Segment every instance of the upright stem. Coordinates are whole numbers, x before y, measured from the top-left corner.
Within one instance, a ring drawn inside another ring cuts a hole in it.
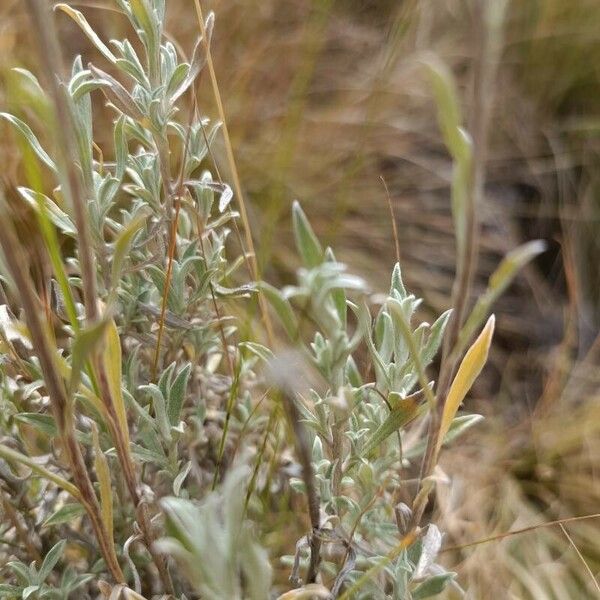
[[[21,543],[26,547],[30,557],[40,565],[43,560],[38,549],[32,539],[32,532],[22,525],[20,521],[17,513],[10,500],[2,489],[0,489],[0,502],[5,514],[12,524]]]
[[[87,215],[87,205],[84,186],[77,168],[75,144],[73,137],[75,126],[65,89],[61,89],[58,77],[63,69],[61,54],[53,17],[49,10],[50,5],[42,0],[26,0],[39,45],[39,57],[44,69],[49,75],[48,82],[56,113],[56,126],[53,130],[57,138],[62,170],[65,176],[62,182],[63,192],[71,201],[78,237],[79,258],[87,320],[93,322],[98,316],[95,263]]]
[[[430,421],[428,441],[421,475],[424,479],[432,474],[438,459],[438,442],[441,417],[454,374],[461,356],[457,349],[459,335],[470,303],[472,282],[477,264],[479,231],[477,217],[477,208],[483,199],[487,158],[489,123],[493,99],[493,83],[496,73],[501,45],[501,28],[506,0],[476,0],[476,17],[479,26],[474,29],[479,32],[476,56],[470,129],[473,141],[473,158],[467,198],[465,238],[461,255],[457,257],[458,268],[453,287],[452,300],[453,310],[444,341],[442,360],[437,391],[437,404]],[[427,505],[428,494],[419,494],[413,507],[413,523],[418,526]]]
[[[23,254],[12,225],[6,224],[0,231],[0,244],[15,285],[19,292],[27,324],[35,351],[39,360],[62,444],[78,493],[79,498],[89,517],[101,551],[112,577],[119,583],[124,582],[124,577],[118,562],[114,546],[102,519],[101,510],[80,448],[76,440],[71,404],[57,367],[54,352],[49,342],[47,332],[40,316],[43,312],[28,275],[28,262]]]
[[[230,168],[241,217],[244,228],[245,239],[249,254],[247,255],[249,271],[255,281],[259,281],[260,276],[252,234],[246,208],[246,204],[242,190],[233,151],[224,110],[213,62],[200,0],[194,0],[199,26],[201,31],[207,59],[207,65],[219,116],[221,120],[226,152]],[[265,297],[261,292],[258,299],[262,317],[269,343],[273,348],[274,342],[274,335]]]
[[[105,371],[102,365],[98,365],[98,369],[102,399],[107,411],[107,424],[115,446],[127,489],[132,502],[136,510],[136,519],[140,528],[143,541],[150,555],[158,570],[160,578],[166,591],[173,594],[173,584],[164,557],[154,551],[153,545],[156,538],[153,531],[147,506],[142,500],[138,491],[138,479],[134,463],[131,456],[129,445],[124,432],[120,427]]]
[[[321,558],[320,553],[321,546],[320,527],[320,500],[312,464],[312,453],[307,432],[302,423],[302,418],[294,400],[293,391],[282,389],[286,412],[294,433],[297,457],[302,468],[302,475],[305,485],[308,503],[308,509],[312,530],[309,540],[310,550],[310,560],[307,575],[307,584],[315,583]]]
[[[43,0],[27,0],[29,9],[40,47],[40,59],[47,73],[51,73],[49,84],[56,111],[56,119],[60,126],[55,127],[63,174],[67,175],[62,183],[65,194],[71,200],[78,236],[79,259],[83,286],[87,323],[95,322],[99,317],[97,301],[96,269],[90,234],[85,189],[77,168],[75,144],[72,132],[76,130],[72,114],[65,92],[61,88],[57,75],[62,72],[62,60],[53,18]],[[154,538],[147,509],[142,503],[137,488],[137,476],[124,433],[119,426],[114,403],[110,392],[104,367],[99,360],[95,365],[100,382],[102,399],[107,409],[107,423],[113,439],[129,493],[136,509],[138,520],[146,546],[156,565],[166,590],[172,594],[173,588],[164,559],[152,549]],[[74,450],[78,447],[74,439],[65,438],[66,446],[76,469],[74,475],[77,483],[77,474],[81,468],[89,482],[83,461]],[[79,483],[85,487],[87,482],[83,478]],[[93,500],[98,503],[91,487]],[[122,572],[120,578],[114,577],[119,581],[123,581]]]

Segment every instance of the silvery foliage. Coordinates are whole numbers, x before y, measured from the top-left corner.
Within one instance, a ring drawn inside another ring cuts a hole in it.
[[[268,296],[287,332],[322,378],[319,388],[297,393],[297,405],[312,435],[313,463],[319,489],[322,515],[321,534],[329,547],[332,560],[323,561],[322,571],[335,580],[334,595],[345,585],[350,587],[366,570],[382,561],[400,540],[410,519],[410,509],[399,501],[406,474],[410,473],[410,465],[422,456],[426,445],[423,436],[406,445],[404,429],[425,412],[425,404],[418,386],[417,370],[398,319],[411,324],[421,301],[405,289],[398,263],[394,268],[388,296],[369,295],[365,282],[347,272],[345,266],[338,262],[330,248],[323,249],[298,203],[293,208],[295,240],[303,265],[298,271],[298,284],[278,290],[267,287]],[[376,576],[362,586],[352,598],[425,598],[438,594],[454,576],[434,562],[442,541],[440,531],[432,523],[425,535],[383,568],[385,584]],[[431,325],[424,322],[409,328],[421,365],[424,369],[436,356],[450,312],[446,312]],[[287,564],[295,563],[291,579],[299,581],[298,567],[306,562],[306,544],[301,541],[298,546],[300,556],[284,558]],[[314,326],[313,340],[305,345],[300,339],[303,325],[297,315]],[[300,493],[305,491],[304,481],[297,479],[291,483]],[[339,556],[346,556],[346,562],[340,569]]]
[[[198,592],[208,600],[219,600],[224,597],[233,600],[263,600],[269,597],[271,582],[271,568],[266,551],[257,542],[253,532],[244,518],[244,494],[240,493],[248,476],[247,468],[236,468],[226,478],[221,490],[209,494],[198,507],[190,501],[172,497],[163,499],[162,505],[167,517],[167,536],[158,542],[161,550],[178,560],[185,570],[188,578]]]
[[[84,64],[77,56],[63,90],[72,109],[77,163],[84,186],[94,253],[97,261],[99,294],[118,322],[123,350],[123,389],[131,414],[131,452],[139,467],[157,486],[143,490],[151,502],[156,495],[173,496],[163,507],[171,522],[195,508],[176,501],[190,495],[187,482],[192,466],[193,444],[199,439],[209,400],[222,415],[232,383],[224,368],[223,353],[231,353],[239,366],[239,379],[249,380],[258,357],[250,352],[243,355],[235,343],[235,323],[224,308],[217,312],[214,306],[255,294],[255,285],[231,286],[244,259],[225,252],[232,225],[238,214],[231,208],[232,191],[228,185],[215,179],[207,168],[209,147],[221,125],[179,107],[182,96],[190,89],[206,60],[204,40],[199,39],[188,62],[163,35],[165,4],[163,0],[116,1],[130,21],[146,56],[140,56],[129,40],[103,42],[80,12],[66,5],[57,6],[76,21],[109,65]],[[63,237],[78,238],[73,215],[61,192],[61,170],[28,125],[14,115],[2,113],[54,178],[52,197],[26,187],[18,188],[22,198],[36,211],[43,210]],[[112,161],[105,161],[94,141],[94,117],[91,94],[103,95],[114,116]],[[252,569],[265,561],[263,552],[252,540],[237,504],[231,504],[222,526],[230,524],[235,543],[246,549],[241,565]],[[50,100],[34,74],[19,68],[14,72],[22,99],[42,121],[48,119]],[[29,424],[45,436],[56,436],[56,427],[51,414],[19,413],[16,403],[11,404],[2,421],[4,432],[14,428],[17,421]],[[163,297],[167,296],[162,349],[165,365],[156,384],[149,382]],[[22,384],[10,381],[14,397],[25,398],[40,411],[47,411],[47,399],[37,391],[44,386],[41,377],[24,392]],[[112,441],[86,395],[76,395],[82,407],[100,426],[101,447],[111,449]],[[252,407],[247,384],[239,383],[235,400],[240,405],[236,418],[246,420]],[[239,589],[236,567],[231,561],[237,545],[228,545],[220,558],[234,569],[222,580]],[[176,252],[170,268],[170,284],[166,291],[170,233],[177,218]],[[44,580],[32,564],[26,575],[30,595]],[[265,582],[247,587],[257,599],[270,581],[269,569],[264,564]],[[200,510],[201,519],[213,519],[214,496],[208,497]],[[90,444],[89,421],[83,417],[78,424],[80,440]],[[83,584],[69,571],[63,587]],[[115,520],[132,518],[119,506],[115,507]],[[205,23],[209,43],[214,19],[212,13]],[[196,494],[207,483],[196,471]],[[79,272],[77,256],[68,258],[73,272]],[[25,570],[15,563],[12,570],[24,580]],[[55,311],[61,313],[61,296],[57,290]],[[77,276],[69,280],[74,289],[82,286]],[[13,588],[9,586],[0,597],[12,597]],[[30,372],[40,375],[33,358]],[[90,381],[82,373],[83,384],[91,389]],[[259,425],[264,421],[259,415],[253,420]],[[70,332],[66,319],[60,326]],[[77,305],[80,317],[84,307]]]
[[[124,392],[133,417],[131,453],[155,478],[167,524],[167,535],[159,544],[181,564],[191,584],[206,598],[267,598],[272,569],[244,518],[242,483],[248,479],[245,469],[232,471],[220,491],[211,493],[200,504],[190,499],[190,488],[197,494],[207,486],[196,468],[197,487],[190,485],[194,447],[209,409],[216,409],[222,418],[231,390],[235,385],[238,423],[264,430],[265,416],[254,415],[250,391],[258,361],[270,359],[271,351],[256,343],[235,344],[235,323],[213,309],[229,299],[252,296],[259,289],[269,301],[290,341],[318,371],[324,384],[297,394],[296,403],[311,437],[313,462],[318,484],[325,549],[320,576],[331,583],[333,595],[354,583],[398,544],[411,511],[400,501],[405,478],[426,447],[422,435],[406,444],[405,430],[425,412],[414,361],[398,319],[410,325],[421,301],[404,288],[399,265],[394,268],[389,292],[385,297],[370,296],[362,279],[348,273],[329,248],[323,250],[299,205],[293,207],[295,240],[302,263],[295,285],[279,290],[267,284],[231,286],[244,257],[233,258],[225,252],[233,221],[239,215],[231,208],[232,192],[227,184],[215,180],[205,167],[210,145],[220,125],[179,114],[179,102],[205,63],[204,44],[199,40],[189,62],[182,60],[173,44],[163,37],[164,0],[116,0],[133,25],[146,54],[142,59],[128,40],[103,43],[78,11],[65,7],[107,61],[111,73],[76,58],[65,90],[73,109],[79,165],[86,192],[101,294],[118,317],[124,351]],[[428,532],[361,586],[353,598],[426,598],[437,594],[453,576],[434,562],[442,537],[433,523]],[[103,93],[115,115],[113,131],[114,162],[106,162],[95,153],[91,93]],[[24,187],[18,191],[38,211],[42,202],[55,226],[67,237],[78,236],[72,216],[57,187],[54,199]],[[435,358],[449,316],[447,312],[430,325],[423,322],[409,329],[423,369]],[[168,291],[164,356],[170,357],[156,385],[148,382],[162,299]],[[23,94],[42,115],[49,103],[34,74],[19,69]],[[56,175],[59,169],[28,126],[11,115],[3,115],[23,134],[42,163]],[[170,283],[166,291],[169,234],[179,202],[180,208]],[[223,352],[230,352],[240,368],[233,382],[223,369]],[[306,558],[301,542],[292,579],[299,585]],[[475,421],[464,416],[450,433],[456,435]],[[48,435],[52,421],[27,421]],[[182,158],[177,172],[171,173],[172,154]],[[299,478],[290,482],[296,491],[305,492],[304,483]],[[38,574],[29,574],[31,585],[44,585]],[[107,433],[101,430],[102,446],[111,447]],[[212,14],[205,24],[209,36],[212,29]],[[305,343],[307,329],[313,328],[311,340]],[[182,347],[195,366],[183,358]],[[81,430],[81,440],[90,434]]]
[[[71,595],[91,580],[93,576],[89,574],[79,574],[70,566],[63,571],[58,587],[48,582],[53,570],[62,557],[67,542],[63,540],[56,544],[48,551],[39,567],[34,563],[28,565],[20,561],[12,561],[7,564],[7,568],[16,578],[16,585],[5,583],[0,583],[0,598],[45,598],[49,600],[66,600]]]

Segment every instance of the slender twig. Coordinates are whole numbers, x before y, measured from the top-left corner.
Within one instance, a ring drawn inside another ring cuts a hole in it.
[[[509,531],[494,535],[464,544],[446,547],[439,552],[443,553],[455,551],[460,551],[469,548],[488,543],[502,540],[510,537],[535,531],[539,529],[551,527],[587,520],[600,518],[600,513],[596,513],[585,515],[565,518],[537,524],[519,529]]]
[[[503,0],[498,3],[498,7],[492,7],[493,0],[477,0],[477,15],[481,22],[478,56],[475,72],[474,96],[470,127],[473,140],[473,159],[469,176],[465,210],[465,238],[461,246],[462,252],[457,257],[457,270],[452,293],[452,311],[444,339],[439,379],[436,392],[436,409],[431,414],[427,446],[421,467],[421,477],[426,478],[432,474],[438,459],[438,442],[442,412],[460,357],[457,347],[460,332],[471,297],[472,281],[477,263],[478,247],[478,232],[477,209],[483,199],[486,167],[490,112],[493,101],[493,82],[498,62],[501,38],[502,12]],[[427,506],[428,494],[419,494],[419,506],[413,506],[413,524],[418,525]]]
[[[562,531],[576,553],[579,559],[582,563],[589,576],[593,582],[596,589],[600,595],[600,585],[588,563],[577,546],[565,527],[561,522],[559,525]]]
[[[275,422],[275,412],[274,410],[269,413],[269,418],[261,446],[258,452],[254,469],[251,478],[249,482],[244,504],[243,515],[246,515],[248,505],[254,489],[256,481],[266,448],[268,440]]]
[[[285,409],[294,434],[296,453],[302,469],[302,477],[305,485],[308,504],[308,510],[312,531],[309,537],[310,553],[310,559],[306,579],[307,583],[315,583],[321,558],[320,553],[321,546],[320,529],[320,500],[312,462],[312,453],[308,433],[302,422],[302,417],[294,399],[293,392],[284,388],[281,392],[283,397]]]
[[[115,581],[124,583],[124,577],[118,562],[112,538],[110,539],[102,518],[100,507],[80,448],[76,440],[72,409],[72,403],[69,399],[57,365],[55,353],[50,344],[45,326],[40,318],[41,306],[28,276],[27,261],[23,254],[12,225],[6,224],[0,231],[0,242],[7,266],[11,274],[15,285],[19,292],[33,346],[39,360],[54,416],[65,453],[80,501],[85,508],[97,538],[99,546],[108,568]]]
[[[180,202],[178,198],[175,203],[175,212],[171,226],[170,232],[168,254],[167,267],[161,305],[161,309],[158,328],[156,345],[153,359],[151,377],[152,380],[156,379],[161,344],[164,327],[172,274],[172,269],[176,246],[177,231],[180,208]]]
[[[167,266],[163,291],[156,346],[153,360],[151,377],[155,380],[159,360],[161,343],[164,327],[172,274],[172,268],[177,246],[177,233],[181,202],[181,196],[183,192],[183,181],[193,118],[195,110],[191,110],[184,145],[175,197],[175,210],[170,231]],[[167,211],[170,210],[172,185],[170,179],[170,169],[168,165],[168,151],[159,149],[164,145],[159,139],[156,144],[159,151],[159,159],[165,192],[165,204]],[[165,182],[165,177],[169,178]]]
[[[383,176],[384,175],[380,175],[380,180],[382,183],[385,190],[387,199],[388,207],[390,214],[393,236],[395,246],[396,260],[399,265],[400,261],[400,246],[395,214],[389,190],[386,182]]]
[[[246,244],[249,252],[248,257],[248,267],[251,275],[255,281],[259,281],[260,277],[254,244],[244,197],[234,156],[223,105],[213,62],[200,0],[194,0],[199,25],[207,59],[207,65],[219,116],[221,122],[227,157],[229,163],[235,191],[237,196],[240,213],[244,229]],[[273,346],[274,342],[273,328],[264,296],[260,294],[258,300],[264,325],[269,343]]]
[[[67,98],[58,78],[59,74],[63,72],[62,58],[54,23],[54,19],[49,10],[49,4],[40,0],[26,0],[39,44],[39,56],[45,71],[49,74],[49,88],[56,112],[56,124],[55,131],[64,178],[62,182],[64,195],[70,199],[78,235],[79,260],[80,264],[86,314],[89,321],[94,322],[98,316],[96,281],[96,270],[87,215],[86,191],[77,167],[74,135],[75,128],[72,114]]]
[[[18,515],[9,498],[7,498],[6,493],[0,487],[0,501],[5,513],[15,529],[18,538],[25,548],[26,547],[32,559],[38,562],[39,566],[42,562],[42,558],[38,549],[34,544],[32,538],[32,532],[23,527]]]

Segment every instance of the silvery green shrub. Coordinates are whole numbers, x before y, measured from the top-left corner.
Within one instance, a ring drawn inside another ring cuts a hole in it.
[[[51,304],[55,365],[69,394],[75,432],[93,478],[105,528],[112,537],[123,577],[113,594],[127,599],[167,591],[156,553],[163,555],[176,598],[291,598],[300,596],[416,599],[436,596],[454,578],[435,561],[443,538],[434,522],[416,529],[409,504],[420,488],[416,475],[426,447],[427,398],[432,382],[421,379],[438,352],[450,312],[429,324],[418,320],[420,300],[404,288],[399,264],[392,269],[388,293],[375,294],[321,245],[298,203],[293,206],[293,229],[300,263],[295,284],[280,288],[247,279],[232,189],[215,174],[210,145],[220,130],[186,101],[207,59],[208,39],[198,41],[187,60],[163,34],[164,0],[117,0],[118,9],[130,20],[135,40],[103,42],[78,9],[57,5],[80,26],[100,55],[89,65],[77,57],[61,90],[71,111],[75,154],[72,158],[84,192],[101,316],[95,324],[86,322],[82,291],[80,234],[66,189],[65,165],[58,160],[50,124],[39,140],[20,115],[1,113],[24,142],[29,167],[27,183],[16,190],[46,227],[46,252],[55,259],[52,235],[66,242],[60,256],[67,279],[52,259]],[[16,548],[1,552],[18,558],[7,564],[0,598],[87,597],[100,580],[111,580],[104,561],[92,539],[87,517],[60,452],[60,435],[47,385],[47,374],[16,309],[2,308],[2,430],[2,492],[20,494],[33,510],[0,527]],[[270,496],[308,500],[310,519],[298,514],[297,527],[305,533],[287,542],[285,553],[276,554],[269,540],[288,531],[269,531]],[[46,122],[53,100],[32,72],[16,69],[14,94],[38,124]],[[129,445],[117,449],[100,398],[102,372],[108,375],[111,392],[121,400]],[[279,324],[280,342],[272,347],[252,318],[257,295],[263,294]],[[91,100],[102,97],[112,113],[112,146],[101,156],[93,139],[99,127]],[[121,469],[124,450],[135,467],[140,502],[134,507],[126,492]],[[479,419],[475,414],[456,417],[446,437],[452,439]],[[80,559],[72,566],[63,556],[65,543],[50,544],[60,538],[79,548]],[[140,511],[148,509],[156,539],[148,541]],[[29,525],[34,557],[19,536],[18,525]],[[14,270],[3,266],[3,285],[14,293]],[[278,465],[278,454],[294,456],[285,470]],[[204,26],[209,39],[214,20],[211,13]],[[25,430],[35,437],[35,446],[24,440]],[[289,579],[274,576],[286,567]]]

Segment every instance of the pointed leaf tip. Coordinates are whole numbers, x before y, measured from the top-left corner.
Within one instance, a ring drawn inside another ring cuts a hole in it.
[[[457,373],[448,393],[444,406],[437,444],[437,451],[439,452],[445,436],[462,402],[486,363],[495,326],[495,315],[492,314],[480,334],[464,356]]]
[[[323,262],[324,256],[323,250],[320,243],[298,201],[293,202],[292,212],[294,236],[297,248],[303,262],[306,267],[311,268],[318,266]]]

